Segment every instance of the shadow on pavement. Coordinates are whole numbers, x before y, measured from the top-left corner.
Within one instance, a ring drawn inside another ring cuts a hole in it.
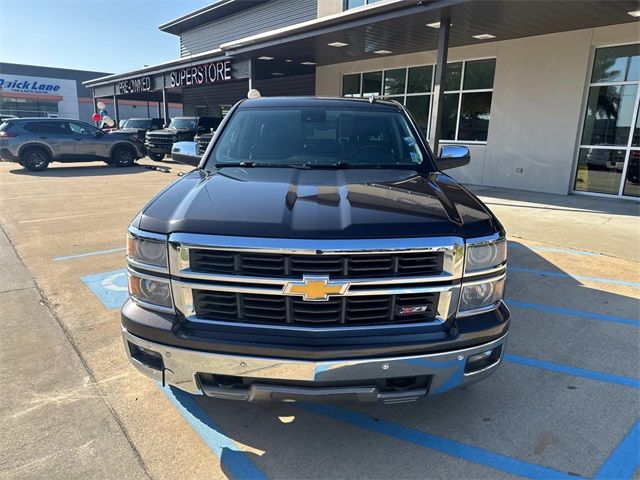
[[[630,199],[607,198],[576,194],[570,195],[562,195],[501,188],[495,188],[482,186],[468,185],[469,189],[482,198],[487,205],[500,205],[519,208],[531,208],[535,209],[601,213],[607,213],[615,215],[636,216],[640,215],[640,203]],[[533,205],[526,205],[527,203],[540,204],[539,206]],[[499,200],[492,203],[492,199]]]
[[[120,175],[136,173],[142,173],[147,169],[142,165],[136,164],[130,167],[126,167],[120,168],[105,164],[96,163],[96,166],[88,166],[84,165],[78,166],[67,165],[63,166],[51,166],[44,171],[34,172],[24,168],[9,170],[10,174],[34,177],[66,177],[105,176]]]

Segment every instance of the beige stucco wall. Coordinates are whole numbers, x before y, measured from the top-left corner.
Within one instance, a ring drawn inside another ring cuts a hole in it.
[[[317,0],[317,14],[318,18],[339,13],[343,11],[344,0]]]
[[[453,176],[462,182],[564,194],[570,191],[577,140],[581,124],[586,85],[591,66],[594,47],[639,41],[638,23],[582,30],[450,49],[449,61],[489,57],[497,57],[489,133],[486,145],[470,145],[472,160],[469,166],[450,171]],[[320,67],[316,71],[316,91],[318,95],[340,96],[342,74],[435,63],[436,51],[405,55],[393,56]]]

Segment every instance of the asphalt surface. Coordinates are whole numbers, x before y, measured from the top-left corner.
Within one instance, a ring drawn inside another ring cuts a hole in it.
[[[7,236],[0,232],[0,403],[0,478],[276,478],[281,479],[386,478],[640,478],[639,367],[640,286],[638,204],[579,196],[565,197],[482,188],[476,189],[503,221],[510,235],[507,298],[514,317],[505,362],[488,380],[418,403],[392,406],[353,404],[246,404],[189,396],[177,390],[163,388],[138,373],[127,362],[120,337],[118,308],[127,294],[123,276],[125,231],[130,221],[150,197],[189,168],[168,162],[142,161],[145,165],[170,167],[169,173],[138,167],[119,169],[99,164],[54,165],[46,172],[30,173],[13,164],[0,163],[0,226]]]

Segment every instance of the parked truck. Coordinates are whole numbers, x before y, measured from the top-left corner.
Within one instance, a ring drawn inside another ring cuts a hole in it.
[[[195,143],[180,151],[182,160],[197,167],[154,197],[133,220],[128,230],[127,253],[130,297],[122,309],[122,333],[128,358],[141,372],[165,384],[212,397],[250,401],[282,401],[338,399],[392,403],[412,401],[481,379],[495,371],[504,353],[511,314],[503,300],[507,256],[505,232],[499,221],[475,195],[441,171],[469,163],[469,149],[459,145],[444,146],[436,159],[407,110],[397,102],[360,99],[292,98],[251,98],[237,103],[223,120],[205,157],[194,156]]]

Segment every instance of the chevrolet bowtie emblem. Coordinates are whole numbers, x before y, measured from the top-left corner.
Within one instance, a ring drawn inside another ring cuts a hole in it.
[[[304,275],[302,281],[291,281],[285,284],[283,290],[283,295],[290,295],[301,296],[304,301],[327,301],[330,296],[337,296],[344,295],[350,286],[349,282],[341,281],[330,281],[329,276],[308,276]]]

